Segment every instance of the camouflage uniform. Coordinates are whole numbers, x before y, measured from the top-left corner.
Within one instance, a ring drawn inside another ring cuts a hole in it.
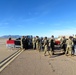
[[[35,36],[32,40],[33,45],[33,49],[37,48],[36,47],[36,39]]]
[[[22,37],[20,41],[21,43],[21,49],[23,49],[22,39]]]
[[[49,39],[49,50],[51,50],[51,39]]]
[[[70,36],[69,38],[66,42],[67,47],[66,48],[66,53],[65,54],[69,53],[67,54],[72,55],[72,52],[73,42]]]
[[[40,40],[38,36],[36,36],[36,49],[39,50],[40,50]]]
[[[40,50],[43,51],[43,47],[44,41],[42,37],[40,40]]]
[[[48,50],[48,53],[51,57],[51,51],[47,48],[49,47],[49,43],[47,39],[47,37],[45,37],[44,42],[44,56]]]
[[[65,54],[66,48],[66,40],[64,36],[61,40],[61,47],[64,51]]]

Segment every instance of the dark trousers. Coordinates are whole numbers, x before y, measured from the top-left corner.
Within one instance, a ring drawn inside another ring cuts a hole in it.
[[[26,49],[26,45],[27,44],[23,43],[23,49]]]
[[[65,53],[66,51],[66,45],[64,43],[62,48],[64,51]]]
[[[52,53],[53,55],[54,53],[54,45],[51,45]]]

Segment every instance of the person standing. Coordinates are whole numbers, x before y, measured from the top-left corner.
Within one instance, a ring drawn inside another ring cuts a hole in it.
[[[36,49],[36,38],[34,36],[32,40],[33,45],[33,49]]]
[[[22,44],[24,51],[26,48],[26,43],[25,36],[22,36]]]
[[[67,55],[67,53],[71,56],[72,56],[72,52],[73,42],[71,35],[67,41],[66,42],[66,46],[67,44],[65,55]]]
[[[44,42],[43,37],[41,37],[40,42],[40,50],[43,51],[43,46]]]
[[[66,50],[66,40],[64,35],[61,41],[61,46],[64,51],[65,54]]]
[[[38,36],[36,36],[36,50],[39,50],[40,52],[40,40]]]
[[[25,37],[26,49],[30,48],[29,47],[28,42],[29,44],[29,40],[28,36],[25,36]]]
[[[52,51],[52,55],[54,55],[54,50],[55,40],[53,34],[51,37],[51,43],[50,43]]]
[[[73,44],[74,42],[73,49],[73,56],[75,54],[76,56],[76,34],[75,37],[73,39]]]
[[[49,40],[48,42],[47,37],[45,37],[44,42],[44,56],[46,56],[46,54],[47,50],[50,57],[51,57],[51,51],[47,48],[49,48]]]

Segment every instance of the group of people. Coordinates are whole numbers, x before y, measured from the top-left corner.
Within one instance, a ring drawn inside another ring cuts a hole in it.
[[[32,39],[27,37],[28,36],[22,36],[21,41],[21,46],[24,50],[29,49],[30,46],[31,48],[31,45],[30,45],[32,42],[31,43]]]
[[[44,56],[46,56],[46,52],[48,52],[48,53],[51,58],[51,55],[54,55],[55,45],[55,39],[53,35],[52,34],[51,38],[44,37],[43,39],[43,37],[39,38],[39,36],[38,36],[31,38],[31,45],[30,43],[32,49],[33,47],[34,51],[35,49],[40,51],[44,51]],[[60,49],[62,50],[63,48],[63,53],[66,55],[73,55],[75,53],[76,45],[76,38],[71,37],[71,36],[67,39],[66,40],[65,36],[63,36],[60,41]],[[23,36],[21,40],[22,42],[22,48],[26,50],[27,49],[29,48],[29,42],[30,42],[28,38],[24,36]]]
[[[76,44],[76,36],[74,37],[70,36],[67,40],[65,37],[66,36],[62,37],[61,42],[61,46],[64,51],[65,55],[71,55],[71,56],[75,54]]]
[[[47,37],[43,38],[41,38],[41,39],[37,36],[32,39],[33,47],[33,49],[40,50],[38,51],[43,50],[44,50],[44,54],[46,57],[46,53],[47,51],[50,57],[52,56],[50,55],[54,55],[55,45],[56,41],[55,43],[55,39],[53,35],[52,34],[51,38],[48,39]],[[68,39],[66,38],[64,37],[66,36],[63,36],[60,41],[60,49],[64,51],[62,52],[66,55],[70,55],[71,56],[75,54],[76,44],[76,37],[74,38],[71,36],[70,35]]]
[[[50,57],[51,57],[52,54],[54,54],[54,48],[55,40],[53,34],[51,38],[52,39],[47,40],[49,39],[47,37],[43,38],[40,38],[37,36],[32,39],[33,47],[33,49],[40,50],[38,51],[44,50],[44,54],[46,57],[46,53],[47,51]]]

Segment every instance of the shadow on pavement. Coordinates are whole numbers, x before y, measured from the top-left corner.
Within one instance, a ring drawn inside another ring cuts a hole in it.
[[[53,55],[52,54],[52,58],[62,56],[60,55],[64,55],[64,53],[58,53]]]

